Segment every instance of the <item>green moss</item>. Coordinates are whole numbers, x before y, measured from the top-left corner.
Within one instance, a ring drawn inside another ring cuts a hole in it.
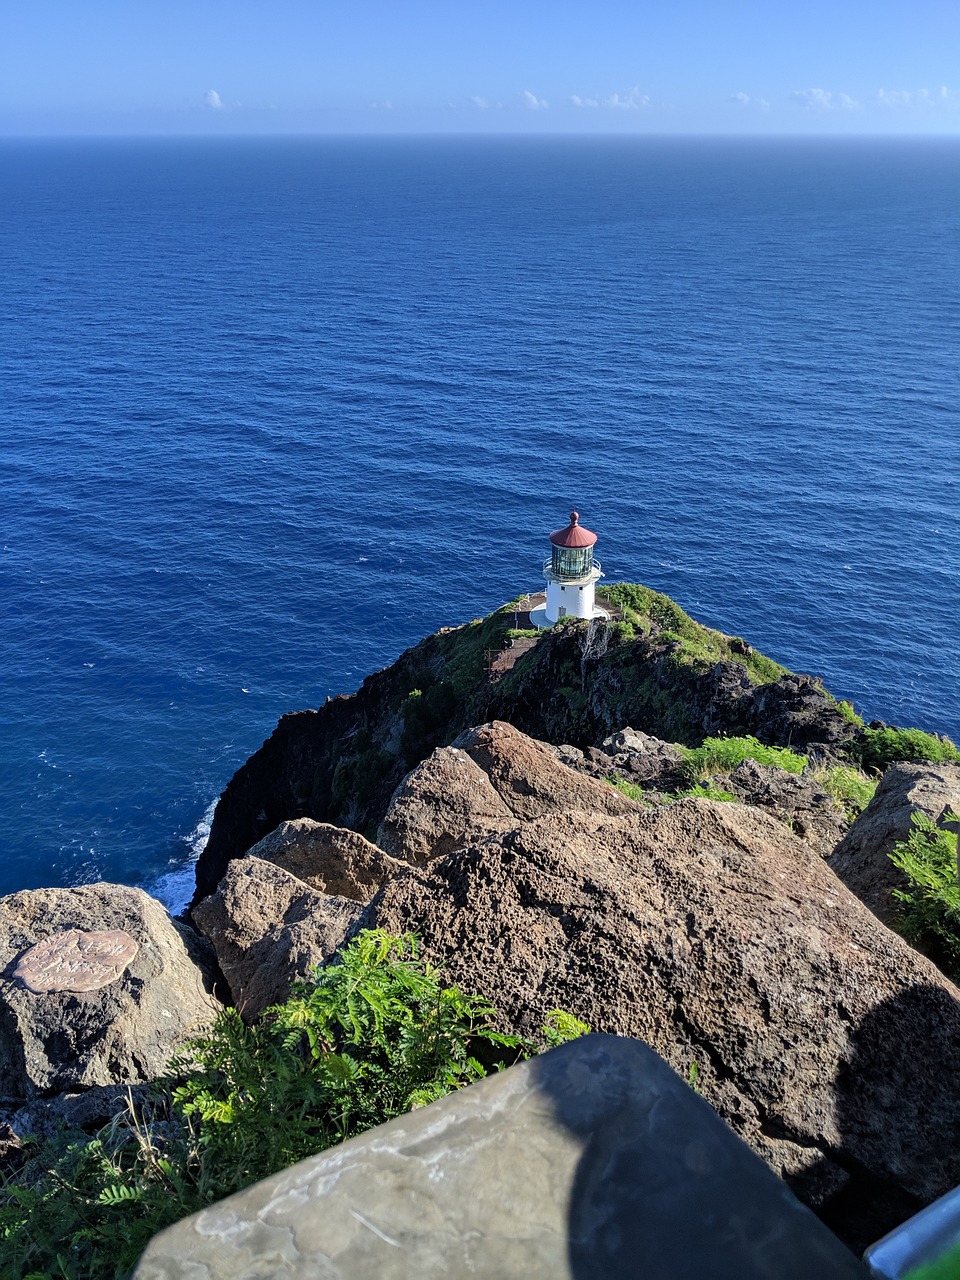
[[[864,726],[863,718],[856,712],[852,703],[847,700],[842,700],[837,702],[837,709],[843,717],[849,723],[859,728]]]
[[[698,623],[670,598],[639,584],[618,583],[605,588],[604,597],[623,615],[619,633],[625,640],[637,635],[645,635],[676,647],[670,658],[678,665],[704,671],[723,661],[736,661],[745,667],[749,679],[756,685],[771,683],[786,673],[787,669],[764,655],[754,651],[738,637],[731,637]]]

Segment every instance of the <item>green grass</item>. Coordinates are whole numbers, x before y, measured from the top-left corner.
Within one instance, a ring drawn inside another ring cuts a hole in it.
[[[807,757],[786,748],[771,747],[761,743],[753,736],[748,735],[743,737],[720,738],[707,738],[698,748],[683,748],[684,761],[680,768],[692,785],[719,774],[729,774],[745,760],[750,759],[759,764],[777,767],[799,775],[807,765]]]
[[[67,1133],[54,1142],[33,1146],[25,1167],[0,1185],[0,1277],[4,1280],[116,1280],[127,1275],[150,1236],[170,1223],[303,1158],[466,1085],[507,1064],[589,1030],[569,1014],[552,1014],[541,1044],[494,1030],[495,1011],[486,1001],[442,984],[438,972],[419,958],[416,938],[369,931],[359,934],[339,958],[250,1028],[233,1009],[221,1014],[207,1034],[194,1040],[171,1066],[171,1075],[151,1105],[122,1113],[95,1138]]]
[[[853,821],[867,806],[875,793],[879,779],[867,775],[861,770],[853,766],[836,765],[834,766],[819,766],[812,771],[812,780],[824,789],[843,809],[848,821]]]
[[[912,814],[913,829],[907,840],[897,843],[889,856],[908,881],[909,888],[892,890],[898,906],[895,928],[911,943],[931,958],[954,983],[960,981],[960,890],[957,861],[957,833],[938,826],[922,811]]]
[[[862,768],[882,772],[891,764],[899,762],[960,762],[960,751],[950,739],[915,729],[889,726],[881,729],[863,728],[848,749],[852,757]]]
[[[684,790],[663,793],[669,801],[690,798],[703,798],[727,802],[735,802],[737,798],[733,793],[715,786],[699,784]],[[655,803],[642,787],[616,775],[611,775],[606,780],[626,797],[648,807],[655,807]]]
[[[603,597],[622,613],[622,621],[615,625],[615,632],[623,641],[645,636],[676,645],[673,658],[677,664],[704,671],[721,661],[736,661],[743,665],[751,682],[758,685],[774,682],[788,670],[765,655],[753,651],[740,638],[727,636],[697,622],[669,597],[638,584],[618,583],[604,588]]]

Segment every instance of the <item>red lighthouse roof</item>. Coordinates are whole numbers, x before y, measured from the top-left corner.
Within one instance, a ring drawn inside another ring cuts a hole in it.
[[[586,548],[594,545],[597,540],[597,535],[579,524],[579,513],[575,510],[571,512],[569,525],[550,534],[550,540],[553,545],[566,548]]]

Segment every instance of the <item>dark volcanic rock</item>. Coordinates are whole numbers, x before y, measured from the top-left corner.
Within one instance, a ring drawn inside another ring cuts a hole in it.
[[[717,778],[717,784],[727,789],[741,801],[762,808],[788,824],[794,832],[808,843],[823,857],[830,855],[847,830],[847,822],[830,797],[808,774],[798,775],[777,767],[761,765],[752,760],[744,760],[727,778]]]
[[[906,888],[906,879],[888,858],[896,842],[907,839],[912,829],[911,814],[920,811],[939,824],[948,809],[960,815],[960,764],[896,764],[886,770],[870,803],[854,823],[830,860],[830,867],[851,890],[881,919],[889,920],[896,910],[890,896],[892,888]]]
[[[552,1008],[568,1009],[598,1030],[643,1038],[684,1075],[697,1063],[705,1098],[804,1199],[828,1212],[838,1197],[865,1215],[863,1231],[873,1238],[960,1181],[960,1150],[943,1136],[955,1132],[960,1110],[955,1082],[960,1072],[960,991],[863,907],[813,851],[771,816],[736,804],[686,801],[657,810],[612,817],[572,812],[540,818],[392,878],[379,892],[362,922],[397,932],[415,928],[423,938],[427,956],[467,990],[482,992],[502,1010],[506,1024],[532,1032]]]
[[[209,950],[193,931],[171,919],[163,906],[138,889],[102,883],[73,888],[24,891],[0,899],[0,1071],[7,1100],[152,1079],[162,1073],[180,1041],[210,1021],[219,1006],[211,996],[213,965]],[[69,940],[91,935],[102,936],[125,935],[123,967],[118,971],[98,962],[96,974],[77,974],[87,953]],[[46,957],[47,990],[31,990],[15,971],[29,950],[59,934],[68,940]],[[55,972],[58,956],[63,972]]]

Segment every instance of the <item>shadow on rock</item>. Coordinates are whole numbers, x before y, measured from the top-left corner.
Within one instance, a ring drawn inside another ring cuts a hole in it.
[[[858,1252],[960,1182],[960,1159],[956,1139],[960,1117],[960,1082],[956,1073],[960,1057],[960,1027],[957,1004],[946,988],[917,984],[877,1005],[851,1033],[849,1057],[835,1080],[836,1114],[842,1152],[831,1154],[850,1176],[845,1186],[817,1210],[821,1219]]]

